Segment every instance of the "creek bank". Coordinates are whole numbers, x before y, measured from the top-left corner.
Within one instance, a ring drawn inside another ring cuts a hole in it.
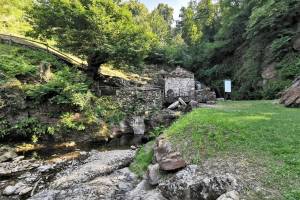
[[[128,169],[136,154],[136,150],[114,150],[104,151],[92,150],[88,152],[79,151],[67,159],[54,159],[46,161],[31,159],[26,159],[0,163],[0,168],[4,169],[8,172],[6,176],[13,177],[13,180],[7,179],[1,182],[1,199],[7,200],[16,199],[45,200],[43,199],[79,199],[95,200],[100,199],[109,200],[113,199],[120,200],[166,200],[171,199],[190,200],[194,199],[209,200],[216,199],[222,196],[222,200],[226,199],[237,200],[238,196],[239,187],[235,178],[229,174],[204,174],[198,166],[194,165],[188,165],[165,138],[160,137],[155,143],[153,164],[148,167],[148,171],[142,180],[136,175]],[[166,160],[168,161],[168,168],[164,168]],[[176,157],[170,155],[175,154]]]
[[[239,200],[239,193],[242,189],[236,178],[231,173],[222,173],[223,171],[216,172],[207,170],[207,168],[204,172],[202,167],[195,165],[189,165],[184,161],[179,152],[175,150],[165,137],[159,137],[156,141],[156,143],[153,148],[154,150],[153,162],[148,167],[146,174],[134,190],[130,191],[125,199],[150,200],[194,200]],[[165,168],[165,163],[166,159],[169,163],[168,168]],[[175,157],[171,155],[177,155]]]

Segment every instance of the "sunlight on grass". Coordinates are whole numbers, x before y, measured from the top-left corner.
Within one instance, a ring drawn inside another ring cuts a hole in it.
[[[137,82],[142,84],[146,84],[148,82],[146,81],[152,80],[148,77],[143,77],[137,74],[123,71],[123,70],[113,68],[113,66],[108,64],[103,64],[105,65],[101,65],[101,69],[100,73],[111,77],[117,77],[128,81],[132,81]]]
[[[280,190],[285,197],[288,197],[291,193],[300,192],[300,153],[299,149],[300,145],[300,109],[289,109],[277,104],[272,101],[244,101],[240,102],[223,102],[218,105],[216,109],[206,109],[200,108],[182,117],[169,128],[165,133],[174,145],[175,144],[185,157],[193,163],[197,163],[204,159],[224,153],[228,154],[241,153],[239,154],[255,155],[257,164],[262,163],[268,163],[264,167],[270,171],[267,177],[259,177],[262,182],[268,182],[271,186]]]

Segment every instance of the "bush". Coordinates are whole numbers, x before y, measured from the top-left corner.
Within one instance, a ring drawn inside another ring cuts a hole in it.
[[[8,121],[4,119],[0,120],[0,139],[10,140],[19,139],[32,139],[33,142],[37,142],[38,138],[39,138],[47,134],[47,127],[46,125],[41,123],[37,118],[29,117],[16,122],[13,126]]]
[[[87,77],[78,71],[72,70],[66,67],[61,70],[55,73],[53,78],[48,82],[44,84],[39,84],[28,86],[26,89],[26,94],[32,99],[33,99],[39,103],[43,102],[48,101],[53,104],[71,104],[75,101],[73,101],[74,94],[79,93],[87,93],[89,85],[87,82]]]

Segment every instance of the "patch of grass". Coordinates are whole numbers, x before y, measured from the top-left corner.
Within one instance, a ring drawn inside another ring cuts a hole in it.
[[[108,64],[105,64],[101,66],[101,74],[102,74],[113,77],[117,77],[125,80],[137,82],[138,83],[145,84],[148,82],[146,81],[152,80],[148,77],[141,77],[140,75],[133,73],[129,72],[125,72],[124,70],[114,68],[112,65]]]
[[[148,143],[138,151],[133,162],[131,163],[130,167],[129,167],[131,171],[138,175],[140,177],[142,177],[146,171],[148,166],[151,162],[153,157],[153,149],[154,141],[152,141]]]
[[[226,102],[219,104],[217,109],[198,109],[181,118],[168,129],[165,133],[175,145],[189,161],[196,164],[210,157],[225,154],[232,154],[239,153],[246,156],[253,155],[256,159],[257,164],[264,163],[264,168],[268,169],[267,177],[258,177],[260,181],[277,190],[287,199],[293,200],[300,199],[300,150],[300,109],[290,109],[274,103],[271,101],[246,101],[242,102]]]

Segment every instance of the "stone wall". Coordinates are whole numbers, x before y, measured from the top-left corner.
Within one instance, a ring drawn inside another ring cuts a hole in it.
[[[163,98],[162,91],[160,88],[156,88],[152,87],[151,88],[139,87],[134,87],[130,88],[122,88],[118,90],[117,91],[117,100],[123,105],[124,109],[124,110],[127,114],[136,115],[141,115],[145,114],[146,111],[150,112],[158,110],[161,110],[163,105]]]

